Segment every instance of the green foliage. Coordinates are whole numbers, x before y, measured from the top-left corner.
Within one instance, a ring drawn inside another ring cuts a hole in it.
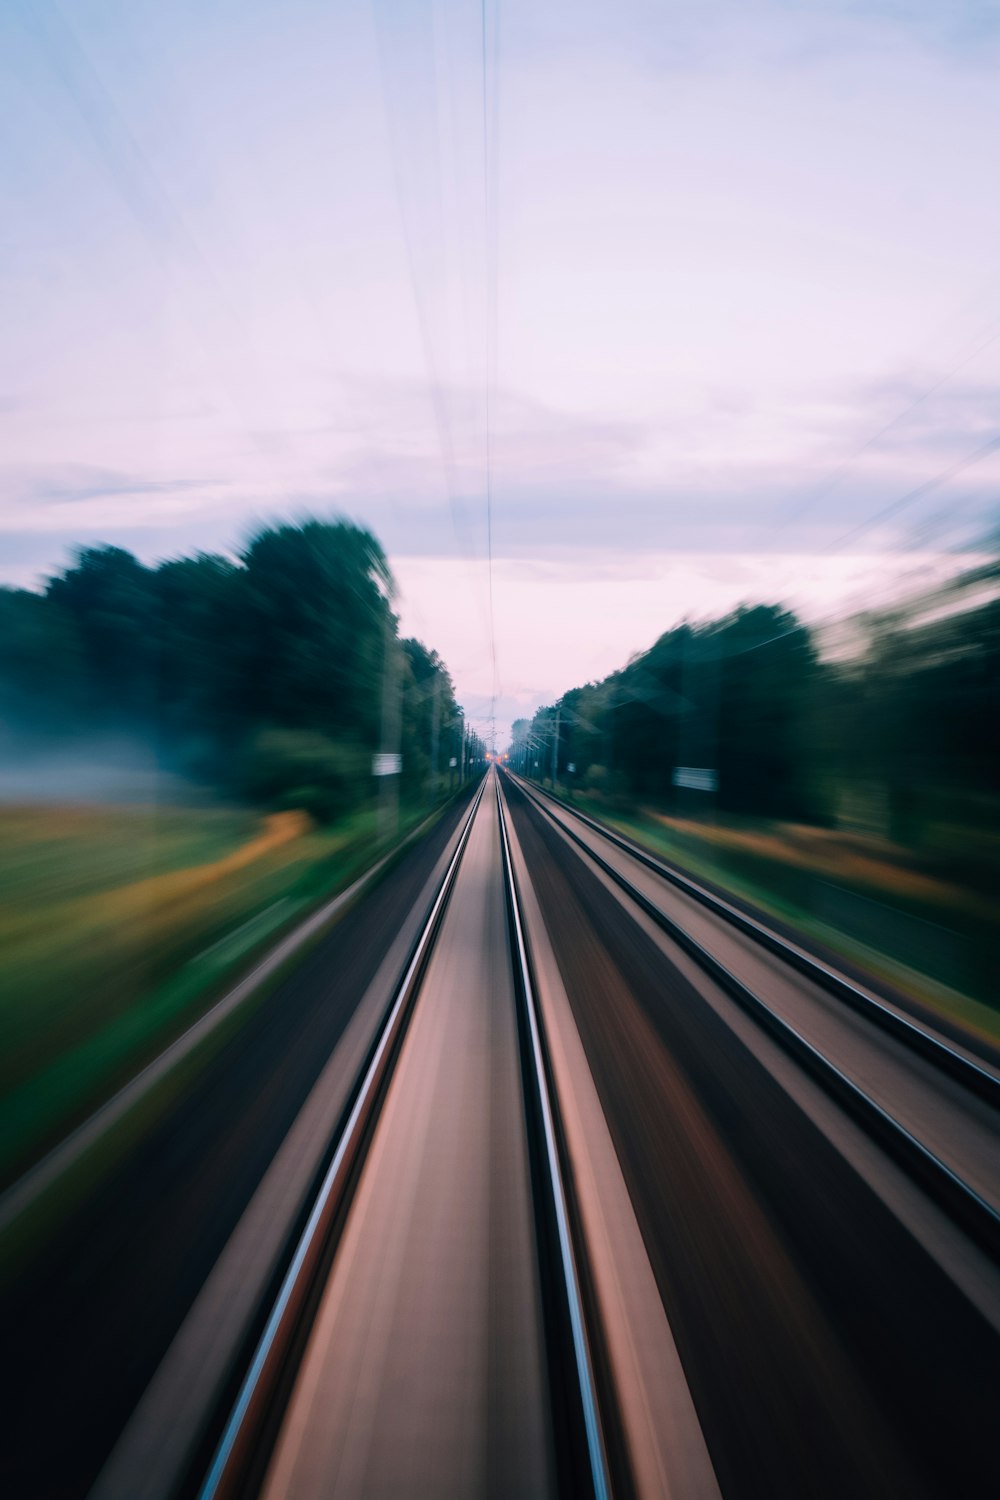
[[[325,822],[372,794],[371,754],[385,745],[403,751],[404,787],[423,796],[445,790],[449,758],[460,758],[463,728],[450,677],[439,657],[416,640],[400,641],[391,605],[393,582],[385,555],[371,533],[346,521],[310,521],[260,529],[236,560],[203,554],[146,567],[128,552],[111,546],[82,548],[66,571],[51,579],[44,593],[0,588],[0,748],[32,750],[64,741],[126,735],[150,741],[165,765],[271,807],[301,806]]]
[[[80,549],[75,566],[50,581],[46,600],[64,618],[79,644],[80,697],[102,723],[116,727],[144,722],[153,710],[155,700],[156,604],[154,575],[128,552],[117,547],[107,546]]]
[[[997,565],[953,582],[943,598],[869,616],[859,623],[864,636],[864,649],[839,672],[839,714],[826,725],[841,783],[853,789],[881,788],[886,808],[886,831],[899,842],[929,847],[939,841],[942,824],[969,830],[961,838],[963,850],[987,828],[996,833],[1000,777],[1000,600],[996,596]]]
[[[455,778],[448,767],[452,758],[460,762],[463,725],[449,673],[437,653],[429,650],[414,638],[401,642],[403,685],[402,701],[403,707],[402,742],[407,748],[404,756],[403,787],[416,791],[428,788],[434,795]]]
[[[70,620],[57,603],[27,590],[0,587],[0,730],[9,735],[15,728],[27,723],[40,730],[56,733],[79,718],[85,702],[83,647]]]
[[[996,833],[1000,794],[1000,601],[996,596],[997,564],[954,580],[945,593],[846,624],[853,649],[822,657],[808,627],[778,606],[745,606],[714,622],[673,628],[616,674],[565,693],[558,703],[513,726],[514,764],[548,779],[557,732],[559,777],[566,784],[572,762],[574,785],[609,798],[646,799],[682,816],[711,809],[738,816],[826,823],[840,821],[938,856],[950,845],[969,879],[973,829],[981,852],[984,826]],[[707,767],[718,773],[716,794],[675,785],[677,767]]]
[[[582,785],[585,790],[606,798],[614,794],[614,779],[607,767],[599,764],[591,764],[582,775]]]
[[[390,574],[383,552],[371,534],[348,523],[326,524],[314,521],[299,527],[287,525],[258,534],[243,555],[240,580],[241,645],[238,679],[243,716],[259,722],[349,732],[373,744],[378,730],[382,673],[387,637],[395,633],[388,597]]]
[[[200,1013],[257,950],[371,863],[375,837],[375,810],[355,810],[329,827],[280,830],[247,809],[205,806],[157,808],[124,807],[44,808],[0,806],[0,1016],[5,1045],[0,1054],[0,1185],[10,1178],[136,1071]],[[404,804],[402,826],[407,830],[425,815],[425,808]]]
[[[718,621],[703,626],[682,625],[662,635],[649,650],[604,681],[567,692],[556,707],[541,710],[528,728],[518,725],[522,740],[533,740],[541,774],[549,775],[557,720],[560,776],[572,761],[577,783],[604,794],[650,797],[686,810],[692,795],[674,786],[674,769],[679,766],[709,767],[718,774],[718,805],[730,811],[797,817],[819,814],[820,809],[804,751],[811,698],[819,663],[808,630],[784,611],[770,606],[744,607]]]
[[[277,808],[302,808],[320,822],[329,823],[363,799],[370,770],[370,754],[355,744],[337,742],[316,731],[273,729],[260,731],[248,742],[240,761],[240,787],[249,801]]]

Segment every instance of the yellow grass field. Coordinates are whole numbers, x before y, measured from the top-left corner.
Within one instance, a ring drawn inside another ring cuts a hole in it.
[[[1000,906],[987,891],[916,865],[906,851],[878,837],[799,824],[680,818],[646,806],[624,810],[595,798],[577,797],[573,801],[664,857],[754,903],[855,964],[877,981],[884,981],[991,1045],[1000,1044],[1000,1010],[996,1007],[992,971],[993,935],[1000,920]]]
[[[248,810],[225,808],[0,806],[0,1020],[6,1040],[0,1060],[0,1181],[9,1179],[186,1026],[249,954],[328,892],[352,877],[375,853],[372,814],[364,810],[332,828],[316,829],[304,813],[292,811],[262,817]]]

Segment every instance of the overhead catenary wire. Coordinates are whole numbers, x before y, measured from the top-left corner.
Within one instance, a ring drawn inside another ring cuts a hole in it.
[[[489,115],[490,98],[487,0],[481,0],[482,126],[483,188],[485,263],[485,302],[484,441],[489,620],[492,677],[491,684],[491,711],[492,751],[496,751],[495,721],[498,680],[495,627],[493,546],[493,470],[492,413],[497,324],[496,217],[496,191],[495,170],[491,170]],[[494,9],[493,42],[493,70],[494,150],[496,145],[497,101],[497,17]]]
[[[862,535],[880,522],[893,516],[989,456],[1000,450],[1000,432],[976,448],[958,459],[930,479],[909,490],[845,532],[824,550],[826,557],[839,552],[850,542]],[[743,649],[738,655],[743,655],[785,638],[803,629],[803,622],[798,621],[793,627]],[[814,630],[832,622],[835,617],[811,623],[809,628]]]
[[[844,457],[808,495],[791,507],[786,507],[777,518],[772,531],[800,517],[820,500],[828,495],[857,460],[877,444],[891,431],[915,412],[931,397],[949,383],[951,379],[1000,338],[1000,324],[990,324],[986,337],[969,349],[942,374],[910,400],[886,422]]]
[[[427,254],[420,255],[430,237],[434,242],[434,262],[439,274],[448,264],[440,150],[435,116],[435,92],[431,8],[426,9],[426,26],[414,25],[404,55],[384,8],[373,3],[372,10],[386,119],[389,133],[392,179],[398,208],[425,375],[452,529],[485,638],[491,639],[491,622],[480,593],[470,579],[476,558],[464,531],[459,495],[458,465],[439,346],[440,316],[435,317],[430,305],[432,272]],[[412,167],[424,167],[422,190],[415,200],[406,161]],[[413,203],[420,203],[419,217]]]
[[[967,469],[973,466],[1000,448],[1000,434],[996,434],[987,441],[957,460],[933,477],[908,491],[850,529],[834,542],[827,552],[836,551],[883,520],[889,518]]]
[[[449,259],[442,186],[441,155],[435,118],[434,51],[431,8],[422,15],[404,55],[381,7],[372,6],[391,149],[393,182],[397,199],[429,397],[436,431],[452,527],[489,651],[491,678],[490,705],[491,735],[495,742],[495,707],[499,689],[494,608],[493,527],[493,401],[496,330],[495,176],[491,167],[495,148],[497,108],[496,19],[490,27],[485,0],[481,0],[478,43],[481,78],[482,198],[484,209],[485,294],[485,436],[484,445],[487,590],[477,587],[471,574],[483,555],[468,536],[468,511],[460,503],[459,468],[440,345],[443,316],[431,306],[435,277],[443,273]],[[415,199],[413,178],[423,166],[428,191]],[[490,108],[492,104],[494,150],[491,154]],[[434,255],[428,255],[428,239],[433,240]],[[453,99],[452,126],[458,128]],[[494,84],[490,89],[491,57]]]

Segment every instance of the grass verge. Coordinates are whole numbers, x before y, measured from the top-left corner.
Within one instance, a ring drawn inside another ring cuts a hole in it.
[[[993,969],[994,936],[1000,909],[980,893],[914,869],[905,852],[885,843],[796,825],[705,822],[675,818],[648,807],[623,808],[596,797],[574,793],[567,801],[696,877],[709,881],[784,923],[810,942],[837,955],[878,984],[887,985],[968,1032],[970,1041],[1000,1045],[1000,1010],[996,1003]]]
[[[298,813],[261,816],[229,808],[0,808],[0,1022],[7,1040],[0,1068],[0,1184],[9,1184],[198,1018],[261,951],[323,901],[351,883],[380,856],[373,810],[361,809],[329,828],[317,829]],[[401,838],[429,813],[427,806],[412,805],[401,812]]]

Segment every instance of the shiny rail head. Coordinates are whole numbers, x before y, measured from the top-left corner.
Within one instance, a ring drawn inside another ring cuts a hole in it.
[[[528,799],[650,918],[786,1050],[867,1133],[927,1193],[929,1198],[996,1263],[1000,1263],[1000,1214],[963,1179],[776,1012],[700,943],[576,834],[558,820],[540,800],[526,792]]]
[[[486,777],[478,787],[455,848],[376,1043],[355,1100],[301,1234],[232,1409],[229,1413],[207,1473],[197,1491],[198,1500],[219,1500],[240,1495],[238,1470],[242,1466],[244,1446],[253,1446],[253,1425],[264,1420],[272,1385],[276,1383],[298,1325],[295,1314],[308,1289],[302,1284],[315,1274],[318,1248],[343,1204],[342,1196],[359,1151],[389,1065],[428,953],[433,943],[486,787]]]
[[[550,802],[649,869],[805,975],[815,983],[927,1059],[1000,1113],[1000,1078],[974,1058],[952,1046],[802,948],[767,927],[765,923],[738,908],[655,855],[546,790],[530,787],[518,779],[517,783],[524,794],[552,817],[545,803]]]
[[[574,1368],[584,1427],[589,1475],[595,1500],[609,1500],[611,1489],[601,1420],[591,1360],[582,1297],[573,1246],[568,1208],[557,1144],[552,1101],[548,1085],[543,1042],[531,976],[499,777],[495,786],[503,867],[512,925],[520,988],[528,1025],[532,1071],[531,1081],[541,1113],[546,1174],[556,1226],[560,1265],[572,1339]]]

